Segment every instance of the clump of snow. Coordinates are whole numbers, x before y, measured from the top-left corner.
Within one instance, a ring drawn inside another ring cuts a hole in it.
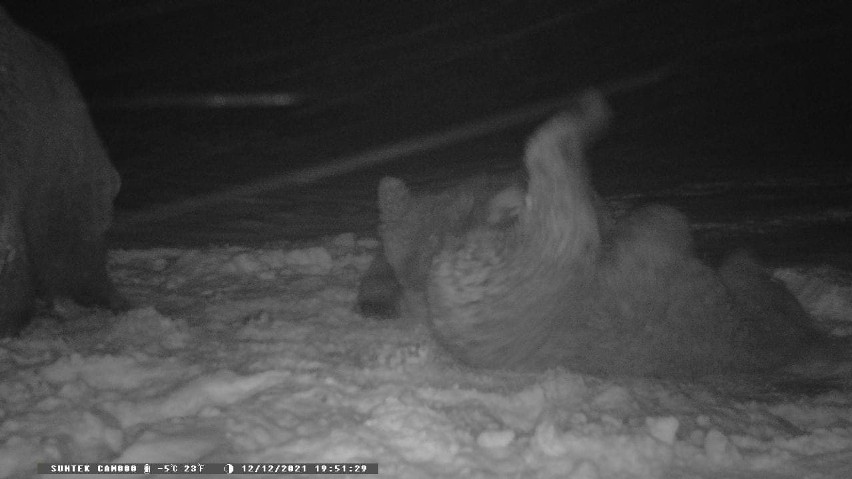
[[[671,416],[659,418],[649,417],[645,421],[651,436],[666,444],[673,444],[676,436],[675,435],[679,426],[677,418]]]
[[[505,429],[503,430],[492,430],[484,431],[477,436],[477,444],[484,449],[489,449],[504,448],[510,445],[514,441],[516,436],[514,431],[510,429]]]
[[[357,284],[378,246],[377,240],[348,234],[304,245],[272,244],[264,248],[226,247],[113,251],[110,272],[135,308],[119,315],[62,302],[40,314],[20,338],[0,339],[0,478],[34,477],[37,462],[378,462],[383,477],[567,477],[575,479],[622,477],[849,477],[852,442],[852,392],[833,383],[802,383],[803,378],[734,377],[683,383],[632,379],[606,380],[555,370],[539,374],[469,370],[451,361],[431,339],[426,328],[403,321],[371,321],[353,312]],[[805,306],[826,321],[851,321],[848,280],[840,272],[818,269],[776,272],[802,299]],[[820,387],[783,390],[776,382]]]

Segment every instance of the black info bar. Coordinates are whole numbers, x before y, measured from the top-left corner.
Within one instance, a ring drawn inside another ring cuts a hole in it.
[[[378,463],[38,463],[37,468],[37,474],[202,474],[378,474]]]

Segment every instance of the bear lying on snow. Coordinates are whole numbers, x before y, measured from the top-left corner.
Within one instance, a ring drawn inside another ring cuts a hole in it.
[[[424,319],[438,342],[462,363],[478,367],[534,370],[557,366],[591,374],[685,377],[723,372],[764,370],[782,366],[828,340],[814,329],[812,321],[792,295],[746,254],[738,251],[715,270],[696,259],[686,217],[674,208],[652,204],[614,221],[590,184],[584,153],[585,146],[606,127],[610,114],[601,95],[592,91],[578,98],[576,107],[548,121],[528,140],[524,160],[528,175],[527,188],[498,179],[478,178],[443,193],[414,197],[399,179],[383,178],[379,188],[383,249],[363,279],[359,293],[359,308],[366,315],[393,316],[405,307],[404,313]]]
[[[123,305],[107,275],[103,237],[112,220],[112,202],[120,186],[119,176],[111,164],[88,115],[87,109],[62,57],[51,47],[13,23],[0,7],[0,336],[15,334],[24,326],[32,313],[36,295],[47,297],[68,296],[85,305],[101,305],[117,308]]]

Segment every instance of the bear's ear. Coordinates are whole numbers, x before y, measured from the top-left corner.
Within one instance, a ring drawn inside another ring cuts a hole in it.
[[[394,222],[399,219],[408,211],[413,200],[413,197],[409,189],[401,179],[390,177],[384,177],[380,182],[378,190],[378,204],[382,223],[389,223]]]

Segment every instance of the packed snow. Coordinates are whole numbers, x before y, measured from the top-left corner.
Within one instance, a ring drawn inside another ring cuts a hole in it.
[[[852,478],[852,364],[806,363],[771,376],[712,377],[680,382],[630,378],[602,379],[558,369],[536,374],[467,369],[450,360],[414,320],[368,320],[354,311],[357,284],[379,246],[372,229],[377,175],[393,174],[421,185],[493,170],[510,143],[517,160],[524,131],[492,132],[494,155],[462,145],[442,154],[419,150],[419,157],[304,187],[299,181],[264,195],[236,195],[191,217],[138,225],[120,234],[123,248],[110,251],[110,275],[134,307],[119,314],[63,302],[44,306],[20,337],[0,339],[0,479],[35,477],[37,463],[378,463],[380,478]],[[150,8],[95,1],[96,8],[46,8],[43,2],[5,2],[18,22],[44,26],[69,59],[122,180],[118,209],[154,208],[255,180],[319,165],[329,159],[460,124],[670,64],[678,71],[655,87],[616,100],[618,126],[595,154],[595,185],[607,199],[663,201],[686,211],[709,256],[750,234],[783,231],[786,241],[759,241],[759,258],[802,264],[773,270],[827,332],[852,335],[852,271],[848,243],[851,172],[848,161],[847,45],[839,2],[802,2],[804,7],[767,8],[770,2],[542,2],[367,2],[217,2],[155,1]],[[297,102],[300,108],[268,108]]]
[[[0,341],[0,478],[35,477],[36,463],[200,463],[378,462],[380,477],[433,478],[437,477],[640,478],[675,477],[852,478],[852,383],[842,366],[810,365],[795,374],[760,377],[706,378],[696,382],[667,382],[649,379],[600,379],[555,369],[542,374],[471,370],[456,364],[433,343],[424,327],[409,321],[374,321],[353,311],[357,284],[379,245],[376,239],[350,233],[304,243],[278,242],[262,248],[226,247],[113,250],[109,268],[119,288],[137,307],[120,315],[61,302],[43,310],[21,337]],[[821,323],[837,334],[849,334],[852,324],[852,275],[828,266],[775,270]]]

